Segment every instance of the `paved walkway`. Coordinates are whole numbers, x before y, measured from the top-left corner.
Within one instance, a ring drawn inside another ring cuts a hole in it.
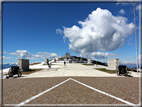
[[[62,77],[73,76],[77,76],[81,77],[79,76],[90,77],[120,77],[115,74],[117,73],[111,74],[104,72],[94,69],[95,68],[100,68],[104,67],[105,69],[105,66],[99,66],[95,67],[94,65],[90,66],[86,66],[79,63],[67,63],[65,67],[63,64],[64,63],[55,63],[53,64],[51,69],[47,68],[42,70],[28,75],[23,78],[27,78],[40,77]],[[135,72],[131,74],[133,75],[131,76],[138,77],[140,76],[135,73]]]
[[[116,73],[112,74],[111,74],[104,72],[94,69],[95,68],[107,68],[106,66],[98,65],[97,66],[95,65],[87,66],[83,65],[80,63],[66,63],[66,66],[64,66],[63,61],[62,62],[52,63],[51,69],[49,69],[47,65],[43,65],[43,62],[40,64],[33,65],[28,68],[33,69],[43,69],[43,70],[27,75],[23,75],[22,79],[23,78],[45,77],[66,77],[71,76],[80,77],[84,76],[82,77],[119,77],[121,76],[117,76]],[[140,77],[140,73],[139,72],[137,76],[137,72],[132,72],[131,76],[132,75],[134,77]],[[8,72],[9,68],[3,70],[3,74],[6,74]],[[7,78],[5,77],[7,76],[3,75],[3,79]],[[1,75],[0,77],[1,79]]]

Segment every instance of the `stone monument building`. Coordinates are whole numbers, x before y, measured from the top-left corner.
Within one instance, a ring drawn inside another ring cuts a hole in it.
[[[21,70],[24,71],[30,70],[29,67],[29,60],[27,59],[18,59],[18,65]]]
[[[114,58],[116,59],[108,59],[108,68],[107,69],[113,70],[117,70],[116,69],[119,65],[119,58]]]
[[[88,58],[88,64],[92,64],[92,62],[91,58]]]
[[[49,59],[45,59],[45,64],[48,65],[49,63]]]
[[[70,54],[68,53],[65,54],[65,59],[70,59]]]
[[[56,61],[55,57],[53,60],[54,64]]]

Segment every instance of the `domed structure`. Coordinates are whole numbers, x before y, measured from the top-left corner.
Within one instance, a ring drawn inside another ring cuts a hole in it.
[[[65,54],[65,59],[70,59],[70,54],[68,53]]]

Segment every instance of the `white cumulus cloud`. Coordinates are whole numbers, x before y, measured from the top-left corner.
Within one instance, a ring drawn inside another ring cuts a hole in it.
[[[42,58],[53,58],[59,56],[55,53],[51,53],[45,52],[39,52],[36,54],[40,54],[38,55]]]
[[[64,37],[62,38],[68,38],[70,42],[69,45],[69,49],[76,53],[94,52],[97,51],[110,51],[115,50],[122,47],[125,44],[126,38],[127,37],[133,33],[134,28],[134,24],[132,23],[127,23],[127,18],[118,16],[113,16],[111,12],[106,9],[97,8],[96,10],[95,10],[90,14],[88,16],[84,21],[80,21],[78,22],[81,26],[81,28],[75,25],[74,24],[71,28],[63,27],[63,31]],[[127,31],[126,29],[127,27]]]
[[[118,12],[121,14],[125,14],[126,12],[125,13],[124,9],[122,9]]]
[[[82,57],[92,58],[99,59],[107,59],[112,56],[117,56],[119,55],[115,53],[111,53],[105,52],[106,53],[102,52],[93,52],[91,53],[83,53],[79,55]]]
[[[2,58],[4,59],[11,59],[12,57],[5,57],[4,55]],[[0,57],[1,58],[1,57]]]
[[[43,58],[41,59],[48,58],[53,58],[59,56],[55,53],[41,52],[37,52],[37,54],[33,55],[27,51],[25,50],[18,50],[15,52],[10,53],[6,52],[8,54],[13,55],[24,58],[35,59],[40,59]]]
[[[17,51],[12,53],[8,53],[8,54],[13,55],[24,58],[28,58],[32,56],[31,55],[28,51],[24,50],[17,50]]]
[[[56,33],[58,34],[58,32],[61,36],[63,33],[63,31],[59,29],[56,29]]]

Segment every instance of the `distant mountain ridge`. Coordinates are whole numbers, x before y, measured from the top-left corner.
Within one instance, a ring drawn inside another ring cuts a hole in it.
[[[129,63],[125,64],[126,63],[121,63],[118,65],[126,65],[128,67],[126,68],[137,69],[137,64],[133,63]],[[139,69],[139,65],[138,63],[138,67]]]
[[[12,66],[17,66],[17,64],[15,63],[7,63],[3,64],[3,65],[3,69],[10,68]],[[0,66],[0,70],[2,67],[2,66]]]
[[[131,63],[127,63],[119,62],[119,65],[126,65],[127,67],[128,68],[133,69],[137,69],[137,65],[134,63],[129,62]],[[104,65],[108,65],[108,63],[107,62],[102,62],[106,64]],[[139,68],[139,65],[138,66]]]

